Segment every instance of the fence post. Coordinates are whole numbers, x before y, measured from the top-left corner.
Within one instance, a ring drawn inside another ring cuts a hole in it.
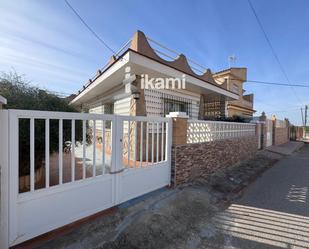
[[[166,155],[166,159],[170,168],[169,169],[169,180],[168,178],[169,186],[173,185],[172,184],[172,173],[173,169],[172,160],[173,160],[172,155],[172,143],[173,133],[172,120],[170,120],[165,124],[167,125],[166,136],[166,147],[165,151]]]
[[[267,117],[265,113],[266,112],[262,112],[262,114],[259,119],[259,120],[261,123],[261,138],[260,136],[261,144],[261,149],[264,149],[266,147],[267,141],[267,124],[266,119],[267,121]]]
[[[262,123],[258,123],[258,122],[254,125],[256,125],[255,128],[255,135],[257,136],[258,142],[258,149],[261,149],[262,147]]]
[[[115,115],[113,120],[112,121],[112,159],[111,172],[115,172],[120,171],[124,168],[122,157],[123,147],[123,120],[121,116]],[[120,184],[120,175],[116,173],[113,192],[115,193],[113,199],[114,197],[113,201],[115,205],[119,204],[119,203],[121,199],[121,189],[119,188]]]
[[[169,148],[171,151],[171,156],[169,157],[171,168],[170,173],[171,171],[171,179],[170,181],[172,186],[176,186],[176,159],[175,157],[176,153],[177,145],[186,144],[187,142],[187,134],[188,118],[189,118],[186,113],[182,112],[170,112],[166,117],[172,118],[169,124],[170,129],[168,141],[169,140],[171,140],[171,148]]]
[[[291,128],[290,123],[288,118],[285,118],[284,121],[285,121],[285,125],[287,129],[287,136],[289,142],[291,139],[290,134],[290,130]]]
[[[8,110],[0,110],[0,182],[0,240],[0,248],[6,249],[9,248],[9,218],[8,220],[9,214],[9,148],[9,143],[8,145],[9,140],[8,133],[9,135],[8,114]]]
[[[186,144],[187,142],[187,122],[189,117],[183,112],[170,112],[166,117],[172,118],[172,144],[175,145]]]

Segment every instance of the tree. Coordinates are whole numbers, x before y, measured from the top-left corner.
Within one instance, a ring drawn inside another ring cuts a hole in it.
[[[7,100],[7,109],[13,109],[36,110],[51,111],[78,112],[75,108],[69,105],[68,101],[66,99],[58,97],[57,95],[49,93],[45,90],[30,85],[28,81],[24,77],[19,75],[15,72],[9,73],[2,73],[0,77],[0,95],[4,96]],[[30,119],[19,119],[19,176],[28,175],[30,171]],[[43,165],[45,156],[45,121],[38,118],[35,122],[35,167],[38,168]],[[51,120],[50,123],[50,148],[50,153],[57,152],[59,147],[59,139],[58,120]],[[69,122],[63,122],[63,142],[71,139],[71,126]],[[81,140],[82,138],[82,121],[77,121],[75,125],[76,127],[76,141]]]

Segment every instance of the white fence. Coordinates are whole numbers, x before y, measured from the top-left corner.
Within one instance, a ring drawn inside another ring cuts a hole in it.
[[[0,126],[1,146],[0,150],[1,178],[1,239],[0,248],[5,248],[16,245],[24,241],[141,195],[170,184],[171,121],[167,118],[133,117],[110,115],[14,110],[0,110]],[[29,167],[27,176],[20,176],[21,168]],[[156,132],[148,126],[156,127]],[[104,132],[107,126],[110,131]],[[100,138],[95,134],[100,132]],[[52,153],[56,146],[57,150]],[[124,129],[124,125],[129,128]]]
[[[197,143],[206,142],[223,139],[239,137],[246,136],[254,136],[255,134],[256,124],[246,123],[225,122],[215,121],[189,120],[188,120],[187,137],[187,143]]]

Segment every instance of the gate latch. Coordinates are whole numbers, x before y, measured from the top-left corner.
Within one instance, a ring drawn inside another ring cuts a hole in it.
[[[112,171],[108,173],[110,174],[117,174],[122,172],[127,168],[123,168],[121,169],[116,171]]]

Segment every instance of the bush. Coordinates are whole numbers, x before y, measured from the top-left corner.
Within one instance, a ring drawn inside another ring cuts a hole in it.
[[[243,123],[250,122],[250,120],[240,116],[235,115],[231,117],[208,117],[204,119],[206,120],[217,121],[232,122],[236,122]]]
[[[77,110],[71,106],[69,104],[67,100],[50,93],[37,87],[30,86],[28,81],[25,80],[23,76],[21,76],[14,72],[15,73],[3,73],[0,77],[0,94],[7,99],[7,109],[41,110],[46,111],[78,112]],[[20,176],[29,174],[30,168],[30,119],[20,119],[19,124],[19,172]],[[42,167],[45,156],[45,121],[41,119],[37,119],[35,122],[35,167],[37,168]],[[57,152],[59,147],[59,141],[58,120],[51,120],[50,123],[50,146],[50,153]],[[71,139],[71,126],[69,122],[63,122],[63,140],[64,142]],[[82,140],[82,122],[79,121],[75,123],[76,129],[76,140]]]

